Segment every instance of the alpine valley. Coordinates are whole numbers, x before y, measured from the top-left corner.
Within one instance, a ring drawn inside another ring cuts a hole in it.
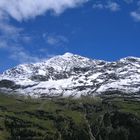
[[[48,60],[32,64],[23,64],[6,71],[0,75],[0,140],[140,140],[140,65],[140,58],[132,57],[123,58],[115,62],[108,62],[100,60],[93,60],[77,55],[67,53],[61,56],[56,56]]]

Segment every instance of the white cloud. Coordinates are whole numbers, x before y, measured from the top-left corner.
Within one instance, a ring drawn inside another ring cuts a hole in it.
[[[103,9],[104,7],[104,5],[100,3],[96,3],[98,4],[93,4],[93,9]]]
[[[82,4],[85,2],[89,1],[87,0],[0,0],[0,18],[5,18],[5,15],[9,16],[19,21],[26,20],[32,18],[33,18],[40,15],[45,14],[45,12],[49,11],[53,11],[54,13],[58,14],[62,13],[65,9],[69,8],[73,8]]]
[[[59,42],[58,38],[52,36],[48,36],[47,39],[47,43],[51,45],[55,45],[59,43]]]
[[[24,30],[21,28],[17,28],[11,25],[6,22],[1,22],[0,25],[0,32],[2,32],[2,34],[7,35],[17,35],[21,32],[20,31]]]
[[[93,9],[102,9],[100,10],[104,9],[107,9],[111,11],[115,12],[120,10],[120,5],[118,3],[110,1],[107,1],[105,4],[101,3],[97,3],[93,4]]]
[[[32,62],[36,62],[40,60],[38,57],[31,56],[31,55],[22,48],[18,47],[19,48],[15,47],[15,48],[16,49],[12,48],[12,52],[10,56],[10,58],[17,61],[18,59],[18,62],[23,63],[28,62],[26,63]]]
[[[130,12],[130,16],[135,20],[133,21],[140,22],[140,0],[136,2],[137,6],[137,9],[133,11]]]
[[[69,41],[65,36],[61,35],[53,35],[47,34],[43,34],[43,37],[47,44],[51,45],[52,46],[58,46],[65,47],[63,46],[69,42]]]
[[[140,11],[132,11],[130,14],[135,21],[140,22]]]
[[[120,9],[120,5],[118,3],[109,1],[105,7],[108,9],[110,9],[112,11],[119,11]]]
[[[11,25],[6,22],[1,22],[0,25],[0,49],[2,49],[6,51],[8,54],[9,52],[9,58],[17,61],[21,63],[26,62],[35,62],[39,60],[39,58],[37,57],[31,56],[31,54],[23,48],[22,43],[24,43],[24,44],[29,42],[30,41],[30,37],[25,35],[24,33],[23,35],[23,29],[21,28],[17,28]]]
[[[140,0],[137,2],[137,5],[140,6]]]

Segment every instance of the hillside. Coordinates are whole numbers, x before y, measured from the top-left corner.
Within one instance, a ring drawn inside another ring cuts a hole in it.
[[[65,98],[65,99],[41,99],[25,99],[16,95],[11,96],[4,94],[0,94],[0,140],[140,140],[140,102],[128,99],[118,98],[108,98],[103,99],[99,98],[90,98],[88,97],[76,99]]]

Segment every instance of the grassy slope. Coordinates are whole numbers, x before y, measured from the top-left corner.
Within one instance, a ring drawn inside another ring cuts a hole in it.
[[[103,139],[109,140],[114,139],[118,140],[122,138],[123,140],[127,139],[131,140],[132,135],[127,133],[133,131],[129,128],[134,127],[134,131],[135,130],[140,132],[140,127],[135,128],[135,126],[130,126],[126,123],[133,123],[139,126],[140,122],[140,102],[129,101],[125,101],[121,99],[115,99],[103,101],[99,98],[92,98],[74,99],[76,100],[68,99],[58,99],[48,100],[50,99],[42,100],[24,99],[19,97],[9,96],[4,95],[0,93],[0,140],[90,140],[92,135],[98,140],[105,140]],[[140,138],[138,134],[135,139],[133,136],[133,140]],[[122,120],[127,116],[128,120]],[[120,121],[121,119],[125,124]],[[91,130],[92,134],[89,134]],[[135,122],[131,120],[136,120]]]

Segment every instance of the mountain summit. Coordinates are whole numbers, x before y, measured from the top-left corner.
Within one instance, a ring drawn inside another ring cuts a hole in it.
[[[19,65],[11,69],[5,71],[0,77],[0,91],[8,93],[16,93],[24,95],[28,95],[34,97],[72,97],[89,96],[106,95],[111,96],[115,95],[120,96],[127,96],[140,97],[140,58],[132,57],[127,57],[115,62],[108,62],[100,60],[93,60],[88,58],[73,54],[69,53],[65,53],[64,55],[59,55],[47,60],[44,60],[38,63],[24,64]]]

